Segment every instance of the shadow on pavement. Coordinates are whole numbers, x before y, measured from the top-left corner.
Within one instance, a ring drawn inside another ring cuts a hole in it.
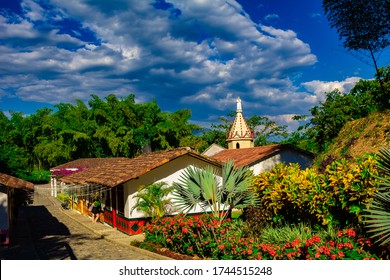
[[[14,232],[11,238],[11,245],[0,247],[0,258],[7,260],[46,260],[77,259],[72,249],[67,240],[70,235],[69,229],[48,211],[45,206],[38,206],[31,205],[20,207],[17,221],[14,227]],[[73,235],[73,239],[78,237]]]

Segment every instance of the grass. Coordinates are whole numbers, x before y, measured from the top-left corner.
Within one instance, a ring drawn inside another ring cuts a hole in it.
[[[326,242],[333,239],[334,240],[337,236],[338,228],[321,229],[317,230],[313,229],[309,224],[300,223],[296,225],[288,225],[280,227],[271,227],[271,226],[264,228],[264,229],[260,237],[261,242],[265,243],[269,243],[282,245],[288,242],[292,241],[297,238],[302,241],[305,241],[315,235],[319,236],[323,242]]]

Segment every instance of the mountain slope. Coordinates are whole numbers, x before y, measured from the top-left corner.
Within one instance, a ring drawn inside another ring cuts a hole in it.
[[[328,157],[337,158],[341,158],[345,157],[350,158],[358,158],[365,154],[377,153],[381,147],[390,147],[390,110],[379,112],[375,112],[364,118],[357,120],[351,121],[345,124],[332,144],[325,153],[322,154],[317,157],[317,161],[320,162]]]

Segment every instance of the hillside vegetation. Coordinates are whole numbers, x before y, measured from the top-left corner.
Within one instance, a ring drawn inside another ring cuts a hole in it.
[[[364,118],[347,122],[340,131],[338,135],[326,151],[318,155],[317,161],[320,162],[327,158],[358,158],[366,154],[370,154],[377,153],[381,147],[390,147],[390,110],[386,110],[381,112],[373,112]]]

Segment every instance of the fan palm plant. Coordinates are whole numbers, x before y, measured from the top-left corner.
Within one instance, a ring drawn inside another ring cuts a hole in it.
[[[258,202],[257,195],[251,190],[252,172],[247,168],[236,168],[231,160],[222,167],[222,178],[218,178],[216,170],[209,166],[203,169],[192,167],[188,167],[184,172],[178,181],[173,184],[174,190],[173,194],[177,210],[186,213],[194,209],[198,205],[206,212],[209,208],[215,217],[219,217],[223,219],[231,215],[233,208],[242,209],[251,205],[256,206]]]
[[[131,209],[130,215],[135,210],[145,213],[149,217],[153,219],[157,217],[162,217],[169,212],[168,209],[171,204],[171,199],[167,198],[168,194],[172,192],[173,187],[168,187],[165,182],[158,182],[146,186],[142,186],[138,189],[138,193],[133,197],[137,199],[135,205]]]
[[[379,156],[378,165],[379,169],[383,172],[383,177],[377,177],[380,181],[380,185],[378,191],[375,195],[374,199],[366,211],[370,214],[365,215],[366,219],[366,226],[369,230],[367,232],[372,234],[372,238],[376,238],[379,243],[381,240],[381,246],[389,242],[390,242],[390,177],[390,151],[385,148],[381,148]]]

